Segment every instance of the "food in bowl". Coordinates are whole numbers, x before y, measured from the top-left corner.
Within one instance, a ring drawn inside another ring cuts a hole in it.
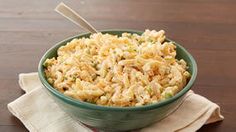
[[[167,38],[163,41],[168,42],[172,42],[176,47],[176,58],[179,60],[183,59],[188,65],[187,70],[191,75],[185,87],[172,97],[164,100],[157,103],[152,103],[148,105],[137,106],[133,107],[108,106],[102,105],[98,105],[75,99],[65,95],[57,90],[53,85],[49,83],[46,75],[45,74],[45,69],[47,69],[43,65],[48,58],[57,58],[58,54],[57,55],[58,49],[74,39],[86,38],[90,38],[90,33],[83,33],[63,40],[52,47],[43,55],[39,63],[38,69],[39,77],[43,85],[45,90],[60,108],[76,120],[81,122],[89,126],[91,126],[100,130],[109,131],[127,131],[142,128],[147,126],[164,118],[177,109],[181,104],[186,94],[191,88],[196,80],[197,72],[197,65],[194,59],[190,53],[183,47],[179,44]],[[122,36],[122,33],[128,33],[142,35],[143,32],[131,30],[116,29],[106,30],[100,32],[105,35],[106,33],[119,36]]]
[[[187,63],[182,59],[176,59],[176,46],[171,42],[165,41],[166,36],[163,30],[158,31],[152,30],[153,31],[147,30],[141,35],[128,33],[123,33],[120,37],[116,35],[98,33],[90,35],[90,38],[76,38],[69,42],[65,46],[61,46],[57,51],[57,57],[49,58],[44,62],[44,72],[49,83],[57,90],[66,95],[79,100],[92,103],[99,105],[128,107],[131,106],[140,106],[160,102],[173,96],[183,89],[187,83],[191,75],[188,71]]]

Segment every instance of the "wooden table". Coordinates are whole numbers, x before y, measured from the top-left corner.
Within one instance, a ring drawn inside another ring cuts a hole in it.
[[[140,30],[148,29],[165,30],[170,38],[180,43],[190,51],[196,59],[199,68],[198,77],[193,88],[195,92],[204,96],[221,106],[222,113],[225,117],[224,121],[204,126],[198,131],[211,131],[228,132],[236,130],[236,69],[235,71],[236,62],[236,0],[184,0],[180,1],[172,0],[119,0],[114,1],[108,0],[71,0],[65,2],[78,11],[93,25],[98,29],[125,28]],[[25,93],[18,86],[18,74],[23,72],[25,73],[37,71],[37,67],[39,60],[46,50],[57,42],[71,36],[75,35],[84,31],[53,11],[54,7],[61,1],[51,0],[0,0],[0,131],[4,132],[11,131],[15,131],[20,132],[27,131],[21,122],[8,112],[6,105]]]

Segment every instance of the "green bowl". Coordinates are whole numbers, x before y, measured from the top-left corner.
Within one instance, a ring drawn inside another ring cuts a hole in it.
[[[178,44],[174,42],[177,47],[177,59],[184,59],[187,63],[189,67],[188,71],[192,74],[191,78],[186,86],[181,91],[171,98],[160,102],[148,105],[135,107],[116,107],[100,106],[93,104],[76,100],[70,97],[64,95],[52,87],[47,81],[44,73],[44,69],[43,65],[44,61],[48,58],[57,57],[57,49],[61,46],[65,45],[68,42],[75,38],[89,37],[91,33],[86,33],[84,34],[80,34],[70,38],[64,40],[55,45],[46,52],[43,56],[39,63],[38,69],[39,77],[46,90],[60,107],[73,118],[85,124],[101,130],[110,131],[124,131],[141,128],[145,127],[162,119],[167,116],[177,108],[181,103],[185,94],[189,91],[193,84],[196,78],[197,72],[197,66],[195,61],[193,57],[183,47]],[[142,34],[142,32],[138,31],[113,29],[115,30],[110,30],[102,31],[102,33],[107,33],[121,36],[120,35],[125,32],[131,33]],[[166,41],[173,41],[167,38]]]

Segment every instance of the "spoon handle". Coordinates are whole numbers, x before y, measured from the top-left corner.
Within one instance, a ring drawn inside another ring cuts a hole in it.
[[[90,24],[82,17],[77,13],[69,7],[62,2],[55,8],[56,13],[57,12],[71,21],[76,24],[80,26],[86,30],[87,30],[92,33],[98,33],[98,31]]]

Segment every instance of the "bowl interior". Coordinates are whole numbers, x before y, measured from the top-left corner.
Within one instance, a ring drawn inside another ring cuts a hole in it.
[[[174,96],[171,98],[165,100],[158,103],[141,106],[135,107],[115,107],[101,106],[73,99],[73,98],[66,96],[55,89],[48,83],[45,76],[43,64],[46,59],[49,58],[56,57],[57,55],[57,49],[62,46],[67,44],[67,42],[69,42],[75,38],[89,37],[91,33],[83,33],[85,34],[80,34],[70,38],[64,40],[58,43],[49,49],[43,56],[39,63],[38,69],[39,77],[42,83],[45,87],[50,92],[55,96],[68,103],[79,107],[93,109],[101,110],[118,111],[126,111],[141,110],[154,109],[170,103],[174,101],[184,95],[190,89],[194,82],[196,78],[197,72],[197,66],[195,61],[191,54],[186,51],[182,46],[173,41],[169,39],[166,39],[166,41],[172,41],[177,47],[177,54],[176,58],[179,59],[184,59],[187,63],[189,67],[188,71],[190,72],[191,76],[190,80],[184,88]],[[120,36],[120,35],[125,32],[132,33],[141,34],[143,33],[139,31],[127,30],[118,30],[113,29],[113,30],[100,31],[103,33],[107,33],[116,35]]]

